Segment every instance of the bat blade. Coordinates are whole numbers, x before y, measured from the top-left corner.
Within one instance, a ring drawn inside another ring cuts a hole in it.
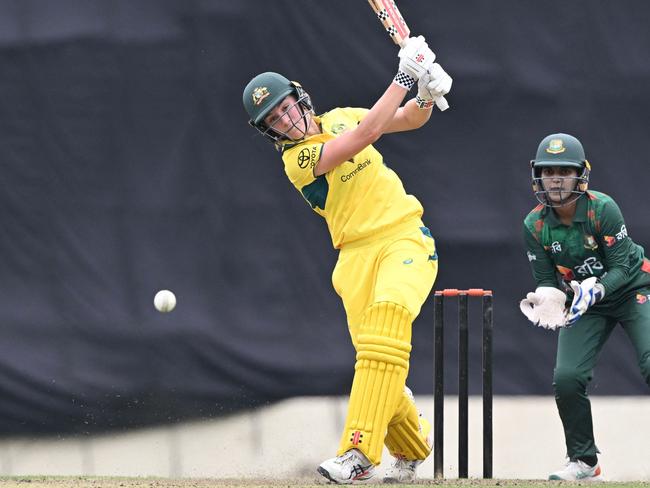
[[[403,46],[410,34],[410,30],[393,0],[368,0],[372,8],[390,36],[397,45]]]
[[[367,0],[380,21],[395,44],[403,47],[408,39],[410,34],[410,30],[396,5],[394,0]],[[434,101],[440,111],[446,111],[449,107],[448,103],[444,97],[439,97]]]

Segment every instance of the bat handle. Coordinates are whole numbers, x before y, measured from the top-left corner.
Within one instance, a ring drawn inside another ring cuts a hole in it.
[[[440,111],[444,111],[448,109],[449,105],[447,101],[444,97],[445,96],[439,96],[435,101],[436,106],[437,106]]]

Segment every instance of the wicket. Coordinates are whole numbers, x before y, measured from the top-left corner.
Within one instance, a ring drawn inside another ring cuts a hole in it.
[[[493,443],[492,420],[492,360],[493,296],[492,291],[472,288],[466,290],[446,289],[434,292],[434,478],[444,478],[444,447],[444,332],[444,297],[458,297],[459,351],[458,355],[459,373],[459,387],[458,402],[459,407],[458,478],[468,478],[468,334],[469,330],[468,297],[481,297],[483,321],[482,326],[482,402],[483,424],[483,478],[492,478],[492,455]]]

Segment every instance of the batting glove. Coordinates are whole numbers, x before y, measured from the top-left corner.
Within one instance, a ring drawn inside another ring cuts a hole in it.
[[[438,63],[432,63],[428,68],[427,72],[422,75],[418,81],[418,93],[416,97],[416,102],[419,108],[424,109],[429,109],[449,92],[451,88],[453,80]]]
[[[587,309],[603,298],[605,294],[604,286],[598,282],[597,277],[590,277],[581,282],[571,281],[570,286],[575,294],[567,316],[567,325],[573,325],[587,310]]]
[[[418,36],[409,39],[404,47],[399,51],[398,56],[400,60],[398,72],[394,80],[395,83],[408,89],[410,89],[413,85],[421,76],[427,72],[427,68],[435,59],[435,55],[428,46],[423,36]]]
[[[543,328],[553,330],[560,327],[564,327],[566,322],[566,313],[565,308],[566,294],[554,287],[538,287],[535,291],[528,293],[525,299],[521,300],[520,305],[520,309],[525,316],[534,324]]]

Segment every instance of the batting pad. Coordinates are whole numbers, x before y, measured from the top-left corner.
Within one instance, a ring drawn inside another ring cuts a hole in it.
[[[380,464],[383,446],[389,422],[393,417],[403,394],[409,365],[412,317],[406,308],[392,302],[382,302],[371,305],[366,311],[357,336],[355,373],[349,402],[345,428],[340,443],[338,456],[353,448],[360,449],[374,466]]]
[[[385,443],[391,455],[396,458],[401,457],[410,460],[424,460],[431,453],[431,444],[428,438],[431,430],[431,425],[425,418],[420,416],[412,396],[404,392],[396,411],[388,426],[388,431],[385,439]]]

